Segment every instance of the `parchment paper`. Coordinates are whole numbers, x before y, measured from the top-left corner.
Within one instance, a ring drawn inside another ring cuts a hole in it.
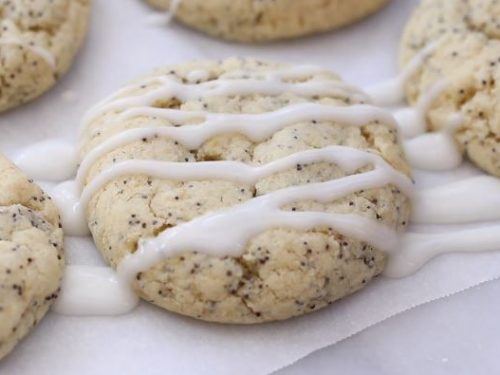
[[[500,277],[500,251],[499,253],[448,255],[435,260],[416,275],[402,280],[379,279],[359,293],[317,313],[285,322],[251,327],[226,326],[204,323],[170,314],[144,303],[132,313],[121,317],[76,318],[50,314],[41,324],[0,366],[0,375],[115,374],[228,374],[251,375],[266,374],[290,364],[318,349],[330,345],[413,307]],[[86,45],[69,75],[52,91],[36,102],[0,116],[0,149],[8,154],[27,144],[56,136],[74,140],[80,117],[91,105],[129,80],[158,66],[198,58],[219,58],[236,55],[258,57],[294,63],[320,64],[334,69],[351,82],[363,86],[393,76],[396,72],[397,47],[401,30],[416,0],[396,0],[382,12],[366,21],[338,32],[300,40],[255,47],[225,43],[211,39],[177,25],[166,28],[151,27],[144,22],[151,11],[138,0],[95,0],[91,32]],[[66,243],[70,264],[102,264],[101,260],[89,239],[69,238]],[[443,174],[417,173],[418,182],[423,186],[433,186],[480,173],[471,167],[466,166],[457,171]]]

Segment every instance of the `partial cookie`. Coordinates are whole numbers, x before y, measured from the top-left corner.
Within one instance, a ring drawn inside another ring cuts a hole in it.
[[[90,0],[0,0],[0,112],[34,99],[52,87],[55,83],[69,68],[86,34],[89,12]]]
[[[404,66],[418,51],[435,42],[432,52],[415,75],[410,78],[406,86],[407,97],[411,104],[415,104],[435,83],[443,79],[447,80],[448,86],[434,104],[429,114],[430,130],[444,129],[450,114],[458,112],[463,115],[464,122],[456,134],[457,142],[471,160],[478,166],[493,175],[500,176],[500,110],[498,104],[500,97],[498,82],[500,78],[500,29],[497,24],[500,17],[500,2],[493,0],[424,0],[415,11],[407,27],[402,40],[401,62]]]
[[[205,320],[229,323],[252,323],[284,319],[319,309],[363,287],[384,269],[387,255],[364,242],[341,234],[333,228],[319,226],[310,230],[296,230],[282,225],[253,236],[240,256],[218,256],[189,251],[169,258],[136,275],[134,287],[142,298],[168,310]],[[363,102],[366,96],[341,82],[335,74],[308,67],[292,67],[252,60],[231,59],[221,62],[201,62],[169,67],[135,82],[90,112],[82,136],[82,156],[88,156],[98,146],[124,136],[127,130],[140,128],[171,129],[195,128],[193,134],[213,127],[230,116],[235,130],[241,121],[250,121],[251,126],[275,126],[283,118],[249,120],[241,114],[256,115],[279,111],[286,116],[296,106],[311,104],[322,108],[346,108]],[[88,222],[96,244],[108,262],[116,268],[127,255],[136,252],[140,239],[151,238],[208,213],[213,213],[289,187],[340,179],[350,174],[333,162],[321,161],[297,165],[262,179],[255,184],[236,182],[232,179],[216,179],[170,180],[139,173],[127,173],[110,181],[93,196],[88,207]],[[181,167],[206,161],[235,161],[262,166],[305,151],[340,145],[350,150],[368,150],[367,155],[380,155],[397,171],[409,174],[395,131],[390,125],[361,114],[361,127],[341,121],[316,121],[313,114],[311,119],[285,120],[291,122],[260,141],[253,141],[238,130],[220,133],[196,145],[185,145],[181,140],[158,135],[142,136],[111,148],[92,165],[85,179],[88,184],[104,171],[128,160],[153,160],[178,162]],[[398,189],[388,184],[377,189],[362,189],[332,202],[299,201],[282,208],[287,212],[352,213],[402,231],[408,222],[409,204],[407,197]],[[210,123],[197,125],[207,115],[216,118]],[[351,107],[354,114],[366,107]],[[304,116],[301,109],[295,116]],[[191,120],[189,113],[197,113]],[[234,231],[229,225],[227,233]]]
[[[63,251],[63,235],[58,212],[48,196],[6,159],[0,155],[0,358],[4,357],[43,317],[58,294],[64,266]]]
[[[233,1],[229,0],[181,0],[175,12],[175,17],[184,24],[211,35],[231,40],[242,41],[261,41],[290,38],[321,32],[341,27],[354,22],[375,12],[390,0],[359,0],[354,4],[349,0],[266,0],[262,1],[246,0]],[[166,11],[174,0],[146,0],[153,6]]]

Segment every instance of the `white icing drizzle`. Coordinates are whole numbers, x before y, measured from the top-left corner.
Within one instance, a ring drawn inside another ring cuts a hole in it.
[[[62,285],[61,292],[52,308],[52,310],[60,314],[67,315],[81,316],[96,315],[119,315],[127,313],[134,309],[138,302],[138,298],[128,285],[123,282],[111,268],[107,267],[83,266],[74,266],[70,265],[66,267]]]
[[[448,122],[444,129],[438,132],[429,133],[425,133],[403,142],[406,156],[408,161],[412,167],[432,171],[442,171],[451,170],[457,168],[462,164],[464,156],[463,153],[459,148],[455,139],[455,131],[463,122],[463,116],[458,113],[449,116]]]
[[[440,132],[424,134],[410,140],[404,142],[404,146],[406,157],[411,166],[418,169],[433,171],[443,171],[457,168],[463,163],[463,153],[459,151],[453,134],[444,131]]]
[[[433,171],[440,171],[453,169],[459,167],[463,161],[463,153],[459,148],[455,140],[454,134],[456,130],[463,122],[463,117],[460,113],[456,113],[449,116],[447,125],[440,132],[427,133],[427,122],[426,117],[433,104],[448,86],[448,83],[444,80],[440,80],[433,85],[420,99],[415,108],[405,108],[394,113],[394,116],[398,124],[399,133],[403,141],[403,145],[407,159],[411,166],[415,168]]]
[[[134,96],[118,99],[111,102],[95,108],[89,112],[85,120],[87,122],[106,112],[113,111],[119,111],[133,107],[152,106],[157,100],[164,100],[167,98],[177,98],[183,101],[195,100],[203,97],[259,94],[273,96],[288,92],[307,97],[312,97],[318,95],[348,97],[350,94],[335,81],[312,81],[295,83],[291,83],[279,81],[251,80],[244,79],[238,80],[222,80],[205,82],[197,85],[188,85],[177,82],[170,79],[164,79],[162,85],[158,88],[141,96]]]
[[[311,80],[304,82],[286,82],[290,79],[306,78],[318,71],[309,66],[300,70],[291,68],[280,72],[271,71],[267,73],[263,79],[222,79],[194,84],[185,84],[176,80],[171,76],[162,76],[154,77],[140,84],[156,83],[160,86],[145,94],[125,97],[120,97],[129,90],[139,87],[136,85],[130,86],[109,97],[88,112],[84,118],[82,128],[86,127],[93,119],[109,111],[120,111],[134,107],[144,107],[153,105],[156,101],[171,98],[177,98],[183,101],[195,100],[204,97],[244,95],[257,94],[275,96],[286,92],[305,97],[324,96],[347,98],[354,102],[365,102],[370,99],[356,88],[340,81],[330,80]]]
[[[86,219],[85,213],[80,204],[80,188],[75,181],[70,180],[57,185],[53,188],[49,188],[48,192],[59,209],[63,228],[66,235],[76,236],[81,237],[89,235],[90,233]]]
[[[430,43],[417,53],[406,65],[402,71],[397,77],[380,83],[367,88],[366,91],[372,99],[376,105],[385,106],[391,106],[400,104],[404,98],[404,87],[409,78],[415,74],[422,66],[428,57],[434,52],[441,42],[441,40]]]
[[[78,163],[78,158],[77,151],[72,143],[59,139],[52,139],[33,144],[17,152],[13,156],[14,163],[30,177],[36,180],[53,181],[59,181],[68,179],[73,177]]]
[[[332,72],[329,70],[317,65],[303,64],[305,65],[298,65],[290,66],[276,70],[262,70],[264,71],[246,69],[230,71],[219,76],[220,79],[234,79],[243,78],[247,79],[250,78],[254,79],[258,78],[270,80],[284,80],[286,81],[301,80],[309,78],[317,79],[316,76],[324,76],[324,75],[332,77]],[[339,80],[338,83],[349,92],[359,94],[364,94],[367,100],[369,99],[363,91],[358,87]]]
[[[146,19],[146,23],[152,26],[164,26],[169,24],[174,18],[176,14],[182,0],[170,0],[169,6],[166,12],[162,13],[156,13],[149,15]]]
[[[56,62],[53,54],[49,50],[44,48],[24,41],[18,38],[0,38],[0,45],[17,45],[22,47],[30,51],[45,60],[49,66],[54,70],[56,66]]]
[[[440,80],[433,85],[420,99],[415,108],[405,108],[394,113],[394,116],[400,125],[399,127],[400,133],[403,138],[411,138],[423,134],[427,131],[427,124],[426,117],[433,104],[439,97],[449,84],[444,80]]]
[[[219,79],[229,80],[230,79],[247,79],[249,78],[276,81],[304,80],[313,78],[317,75],[332,75],[331,71],[320,66],[304,64],[300,65],[287,66],[274,69],[259,71],[242,69],[238,70],[234,70],[220,75]],[[143,79],[138,83],[123,87],[99,102],[96,107],[116,99],[130,91],[145,85],[156,83],[161,83],[167,78],[173,79],[171,74],[166,74]],[[370,99],[367,94],[358,87],[349,84],[339,80],[340,81],[336,81],[339,86],[344,88],[349,92],[363,95],[366,100]],[[187,77],[194,72],[197,75],[203,75],[210,78],[210,72],[203,69],[196,69],[187,74]]]
[[[270,201],[254,199],[240,206],[195,219],[185,224],[179,225],[153,239],[144,239],[140,241],[139,248],[135,253],[127,256],[119,265],[118,272],[123,280],[131,282],[137,273],[146,270],[166,257],[175,255],[188,249],[193,250],[200,250],[206,253],[218,256],[222,254],[232,256],[239,256],[243,252],[246,242],[251,238],[271,228],[290,228],[298,230],[307,230],[331,227],[343,234],[368,242],[379,248],[391,253],[397,249],[398,237],[394,231],[372,220],[355,215],[343,215],[317,212],[284,212],[277,209]],[[227,232],[227,225],[231,225],[231,230]]]
[[[69,182],[59,186],[52,191],[56,203],[60,202],[62,219],[65,230],[73,234],[84,234],[88,231],[85,219],[85,210],[92,196],[108,183],[117,177],[137,174],[166,179],[183,180],[222,179],[235,181],[250,184],[254,184],[261,179],[294,167],[298,164],[303,165],[315,162],[328,161],[339,165],[342,169],[351,173],[366,165],[372,165],[377,169],[367,173],[351,176],[338,180],[322,183],[328,189],[337,189],[342,193],[337,198],[355,191],[350,190],[355,186],[358,190],[379,187],[392,183],[410,196],[412,182],[405,176],[396,171],[381,158],[375,154],[351,148],[339,146],[333,146],[326,148],[300,152],[272,162],[262,166],[251,166],[243,163],[227,161],[188,163],[182,163],[148,160],[131,160],[118,163],[113,165],[96,176],[83,190],[79,199],[77,193],[83,181]],[[284,193],[290,194],[290,190],[283,189]],[[321,201],[321,196],[314,198]]]
[[[500,247],[500,224],[497,223],[479,228],[462,230],[455,230],[434,234],[408,233],[402,236],[402,241],[400,245],[402,251],[391,254],[389,261],[383,275],[394,278],[400,278],[408,276],[416,272],[427,263],[431,260],[441,255],[451,253],[469,253],[493,251],[499,251]]]
[[[473,222],[500,220],[500,179],[488,176],[479,176],[438,187],[415,192],[413,199],[412,222],[418,224],[461,224]]]
[[[313,103],[301,103],[288,106],[276,111],[259,114],[222,114],[142,107],[125,111],[118,116],[117,123],[121,122],[136,116],[148,116],[166,119],[175,124],[183,123],[192,120],[201,120],[200,124],[177,127],[137,128],[124,131],[109,138],[89,152],[82,161],[77,176],[78,183],[83,186],[84,180],[93,164],[101,157],[118,147],[143,139],[157,136],[175,139],[189,149],[197,149],[206,141],[218,135],[232,133],[242,134],[255,142],[263,141],[279,130],[291,125],[308,121],[333,121],[359,127],[374,122],[380,122],[396,128],[396,123],[387,111],[368,105],[358,105],[346,107],[338,107]]]

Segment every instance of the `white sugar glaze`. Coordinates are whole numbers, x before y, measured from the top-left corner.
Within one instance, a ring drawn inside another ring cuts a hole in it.
[[[156,237],[140,239],[137,252],[126,257],[118,267],[119,283],[115,280],[110,288],[128,285],[138,272],[145,271],[162,259],[186,251],[200,251],[215,255],[241,255],[249,239],[270,228],[285,227],[300,230],[334,230],[367,243],[391,255],[386,275],[393,277],[402,277],[413,273],[431,259],[447,252],[468,252],[500,249],[500,235],[495,234],[495,225],[481,229],[428,235],[415,233],[400,234],[376,221],[358,215],[315,212],[282,211],[283,206],[297,202],[310,200],[329,202],[360,190],[393,185],[413,199],[413,222],[446,224],[460,222],[495,220],[499,216],[494,209],[500,199],[500,183],[494,178],[473,179],[413,194],[411,181],[374,153],[340,146],[300,152],[264,165],[251,165],[227,161],[190,163],[180,163],[149,160],[130,160],[114,164],[87,181],[90,168],[102,157],[116,148],[144,138],[165,137],[175,140],[191,149],[195,149],[214,136],[230,132],[240,133],[255,141],[262,141],[284,127],[303,121],[332,121],[353,126],[362,126],[375,121],[397,126],[389,113],[368,105],[338,107],[309,103],[291,105],[280,110],[261,114],[218,114],[149,107],[157,100],[176,97],[182,100],[219,95],[245,95],[253,92],[268,95],[278,95],[284,91],[293,92],[300,96],[337,95],[360,99],[364,96],[350,86],[340,83],[302,79],[321,72],[318,67],[304,67],[269,73],[253,73],[238,72],[221,80],[191,84],[209,78],[209,72],[195,71],[187,83],[178,82],[167,76],[156,77],[149,82],[155,85],[150,93],[126,96],[128,92],[134,92],[139,86],[130,86],[102,102],[88,113],[83,128],[95,118],[110,111],[117,111],[114,121],[118,122],[140,116],[162,118],[174,126],[130,129],[109,138],[91,150],[83,160],[76,180],[58,186],[52,190],[55,200],[61,207],[64,226],[76,233],[86,231],[85,211],[89,201],[98,191],[119,177],[129,175],[145,175],[158,178],[179,180],[222,179],[252,184],[265,177],[290,169],[297,165],[318,162],[331,162],[343,169],[349,176],[326,182],[288,187],[223,210],[207,214],[163,232]],[[401,128],[410,125],[403,134],[407,137],[406,146],[412,164],[427,168],[452,168],[462,161],[453,145],[452,132],[461,120],[460,115],[450,117],[450,127],[441,133],[426,134],[426,113],[447,85],[439,81],[422,99],[415,110],[396,113]],[[430,52],[422,51],[410,65],[406,77],[414,73]],[[426,158],[430,148],[443,151],[438,160]],[[61,309],[75,307],[70,297],[60,303]],[[397,92],[387,96],[393,98],[402,95],[402,84],[392,86]],[[368,164],[374,168],[364,173],[352,174]],[[93,314],[97,310],[93,308],[88,313]],[[111,302],[115,307],[121,303]],[[227,227],[236,228],[228,232]]]
[[[49,50],[44,48],[24,41],[18,38],[0,38],[0,45],[10,45],[19,46],[24,48],[43,59],[52,69],[55,69],[56,63],[54,56]]]
[[[480,228],[464,230],[454,230],[442,233],[429,234],[415,233],[408,233],[403,236],[400,245],[402,251],[393,253],[390,257],[384,273],[387,277],[398,278],[404,277],[414,273],[431,260],[441,255],[451,253],[466,253],[496,251],[500,251],[500,223],[484,226]]]
[[[107,267],[83,266],[70,266],[66,267],[62,284],[61,292],[53,307],[54,311],[60,314],[81,316],[90,315],[118,315],[127,313],[136,307],[138,302],[138,298],[128,285],[123,282],[111,268]]]
[[[413,205],[411,222],[418,224],[459,224],[475,222],[493,221],[500,220],[500,179],[488,176],[478,176],[442,186],[415,192],[413,199]]]
[[[84,210],[81,209],[80,200],[81,191],[77,183],[73,179],[59,184],[49,189],[48,192],[59,209],[63,228],[66,235],[75,236],[86,236],[90,234],[87,223]]]
[[[314,199],[320,200],[324,189],[339,189],[337,199],[353,191],[353,186],[358,190],[379,187],[389,184],[393,184],[410,196],[412,187],[411,182],[407,177],[396,171],[381,158],[375,154],[351,148],[338,146],[305,151],[274,161],[263,166],[251,166],[243,163],[227,161],[188,163],[182,163],[147,160],[131,160],[118,163],[113,165],[99,174],[78,194],[83,182],[81,179],[74,182],[67,182],[56,187],[52,191],[55,202],[60,205],[63,226],[68,233],[75,235],[87,234],[87,224],[85,218],[85,210],[92,196],[108,183],[117,177],[137,174],[166,179],[183,180],[222,179],[254,184],[259,180],[279,172],[285,171],[298,165],[308,164],[314,162],[329,161],[338,165],[344,170],[351,173],[366,165],[373,165],[376,169],[372,172],[352,176],[319,184],[324,186]],[[284,188],[283,192],[290,195],[289,190]]]
[[[346,107],[337,107],[313,103],[303,103],[288,106],[276,111],[259,114],[215,114],[167,109],[157,109],[145,107],[135,108],[125,111],[118,116],[117,123],[138,116],[147,116],[167,119],[174,124],[184,123],[191,120],[201,120],[200,124],[176,127],[136,128],[124,131],[107,139],[89,152],[82,161],[77,176],[77,182],[82,186],[89,170],[100,157],[119,147],[142,139],[160,136],[175,139],[189,149],[197,149],[206,141],[220,134],[235,133],[243,134],[251,140],[255,142],[263,141],[279,130],[297,123],[311,121],[333,121],[359,127],[372,122],[380,122],[396,128],[396,123],[388,112],[373,106],[365,105],[358,105]]]
[[[170,0],[170,3],[166,12],[161,13],[157,12],[152,14],[146,18],[146,23],[152,26],[164,26],[169,24],[173,20],[182,0]]]
[[[463,122],[463,116],[457,113],[449,116],[447,124],[444,129],[438,132],[427,133],[427,121],[426,116],[434,103],[448,86],[448,83],[444,80],[440,80],[430,88],[426,94],[422,96],[415,108],[406,108],[395,111],[394,116],[397,122],[400,136],[403,140],[403,145],[407,160],[413,168],[434,171],[443,171],[457,168],[463,163],[463,153],[459,148],[455,140],[454,134],[456,130]]]
[[[133,85],[122,89],[117,93],[106,99],[88,112],[83,120],[82,129],[86,127],[93,119],[109,111],[121,111],[135,107],[141,107],[152,106],[155,102],[169,98],[176,98],[183,101],[194,100],[204,97],[224,96],[257,94],[274,96],[289,92],[303,97],[326,96],[348,98],[353,102],[366,102],[370,99],[357,88],[339,81],[329,80],[310,80],[306,82],[287,82],[291,79],[306,78],[312,74],[316,74],[318,68],[306,66],[299,71],[292,69],[286,69],[282,72],[269,72],[261,79],[252,78],[244,79],[240,78],[230,79],[223,79],[195,84],[184,84],[171,76],[166,75],[151,78],[141,84],[154,84],[158,87],[145,94],[122,97],[123,94],[131,90],[140,88],[141,85]]]
[[[221,79],[225,82],[232,80],[250,79],[254,80],[258,79],[268,81],[299,81],[314,78],[312,79],[317,80],[315,76],[325,75],[332,76],[332,72],[322,67],[314,65],[296,65],[292,66],[281,67],[276,69],[259,71],[251,70],[235,70],[220,75],[217,79]],[[132,84],[120,89],[103,100],[96,105],[97,107],[117,99],[133,90],[138,90],[142,85],[161,84],[168,84],[168,82],[178,82],[169,71],[169,74],[158,75],[141,80],[140,83]],[[365,101],[370,101],[369,96],[358,87],[342,81],[333,81],[329,80],[329,82],[334,82],[337,87],[344,89],[346,93],[359,95]],[[202,72],[207,78],[210,78],[210,72],[203,69],[197,69],[188,73],[187,77],[194,73],[199,76]]]
[[[426,116],[433,104],[439,97],[446,88],[448,84],[445,80],[441,80],[432,86],[420,99],[415,108],[405,108],[394,113],[394,116],[400,125],[399,127],[401,136],[406,139],[415,137],[423,134],[427,132],[427,121]]]
[[[53,139],[33,144],[17,152],[13,156],[14,163],[30,177],[36,180],[51,181],[59,181],[69,179],[73,177],[78,164],[78,158],[77,151],[72,143],[59,139]]]
[[[120,264],[118,268],[118,273],[125,281],[132,282],[138,272],[147,270],[156,263],[168,257],[181,253],[187,249],[194,251],[199,250],[212,255],[219,256],[223,255],[236,256],[241,255],[249,239],[268,229],[282,227],[305,231],[316,228],[326,228],[331,227],[343,234],[372,244],[377,247],[391,253],[398,248],[398,236],[394,231],[372,220],[355,215],[341,214],[332,214],[316,212],[286,212],[278,210],[274,205],[268,205],[266,199],[254,199],[243,205],[216,213],[198,218],[167,231],[154,238],[141,240],[137,252],[126,257]],[[228,225],[231,225],[231,230],[227,231]]]
[[[288,92],[305,97],[311,97],[319,95],[336,97],[350,95],[344,87],[335,81],[313,81],[294,83],[280,81],[241,79],[211,81],[202,83],[198,85],[186,85],[168,78],[164,78],[162,84],[156,89],[146,94],[119,98],[99,106],[88,112],[86,122],[91,121],[101,114],[111,111],[119,111],[135,107],[151,106],[159,100],[164,100],[167,98],[176,98],[183,101],[195,100],[203,97],[259,94],[273,96],[279,95],[284,92]],[[364,97],[360,95],[353,95],[353,99],[363,101]]]
[[[404,142],[404,148],[407,159],[411,166],[418,169],[433,171],[443,171],[457,168],[463,163],[463,153],[459,151],[456,142],[452,133],[444,132],[426,133],[410,140]]]
[[[433,171],[445,171],[458,168],[463,163],[464,154],[459,148],[455,139],[455,131],[463,122],[463,116],[457,113],[449,116],[447,123],[444,129],[438,132],[426,133],[422,134],[410,139],[403,141],[406,157],[411,166],[418,169]]]
[[[417,53],[412,60],[408,62],[404,68],[398,76],[394,78],[374,85],[365,89],[376,105],[383,106],[392,106],[400,104],[404,96],[404,87],[409,78],[415,74],[430,55],[434,52],[441,42],[442,41],[438,40],[429,44]]]

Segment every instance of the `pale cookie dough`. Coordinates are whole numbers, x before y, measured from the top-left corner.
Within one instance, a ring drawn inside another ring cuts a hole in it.
[[[0,0],[0,112],[34,99],[52,87],[55,83],[69,68],[85,36],[89,14],[90,0]]]
[[[457,142],[471,160],[478,166],[493,175],[500,176],[500,109],[498,105],[500,94],[498,83],[500,79],[500,2],[495,0],[424,0],[418,7],[408,25],[402,39],[401,61],[404,66],[420,50],[431,43],[435,43],[433,51],[416,74],[411,77],[406,86],[407,97],[411,104],[415,104],[429,89],[433,84],[444,78],[448,83],[448,87],[434,104],[429,114],[430,130],[436,130],[445,128],[448,116],[456,111],[464,115],[464,121],[456,134]]]
[[[228,323],[253,323],[285,319],[317,310],[361,288],[383,271],[387,256],[365,243],[343,236],[331,229],[302,232],[284,227],[265,231],[249,241],[241,257],[219,257],[190,252],[164,260],[148,271],[137,274],[133,287],[142,298],[168,310],[205,320]],[[261,180],[255,186],[220,180],[188,181],[180,182],[137,175],[116,178],[93,196],[88,207],[88,223],[98,248],[109,263],[116,268],[126,255],[136,251],[139,239],[156,236],[161,232],[209,212],[236,205],[258,196],[290,186],[326,181],[347,175],[338,167],[326,161],[307,165],[298,165],[292,169]],[[118,148],[102,157],[93,166],[87,176],[87,184],[106,168],[128,159],[142,159],[184,162],[227,160],[264,164],[304,150],[340,145],[369,150],[382,156],[395,168],[409,174],[395,131],[382,123],[369,123],[360,128],[340,123],[314,121],[298,122],[279,131],[263,142],[255,143],[243,135],[227,134],[214,137],[197,149],[188,149],[175,140],[158,137],[146,138]],[[223,73],[227,79],[247,80],[250,74],[264,75],[270,71],[279,71],[285,66],[252,60],[231,59],[221,62],[201,62],[169,67],[138,81],[115,97],[116,103],[150,94],[160,84],[154,77],[168,77],[186,85],[197,85],[208,80],[215,83]],[[353,100],[344,95],[302,97],[289,91],[274,96],[261,94],[214,96],[184,101],[165,95],[154,102],[156,107],[215,113],[260,113],[278,110],[293,103],[315,102],[335,106],[345,106]],[[408,223],[409,201],[396,187],[387,187],[359,192],[327,204],[305,201],[285,207],[291,211],[316,211],[338,213],[357,213],[402,231]],[[125,119],[119,117],[125,108],[115,108],[91,117],[82,134],[82,156],[107,139],[130,128],[183,126],[155,116],[141,116]],[[339,78],[331,73],[316,73],[291,82],[338,82]]]
[[[10,352],[13,348],[42,318],[58,295],[64,266],[63,251],[63,235],[58,212],[48,196],[39,189],[32,181],[28,179],[12,164],[0,154],[0,359]]]
[[[175,13],[175,17],[184,24],[211,35],[231,40],[242,41],[262,41],[297,37],[334,29],[354,22],[375,12],[390,0],[359,0],[354,3],[350,0],[237,0],[181,0]],[[145,0],[155,7],[166,11],[174,0]]]

